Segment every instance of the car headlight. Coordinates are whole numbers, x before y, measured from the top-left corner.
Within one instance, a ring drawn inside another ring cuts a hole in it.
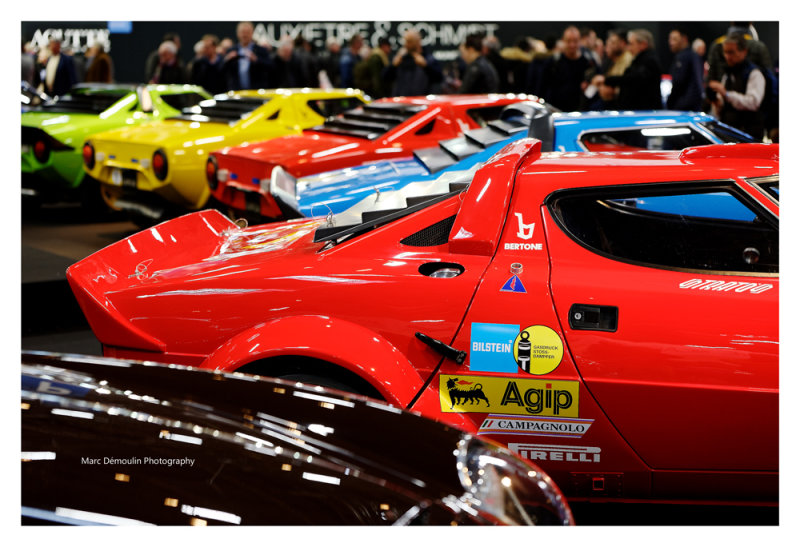
[[[512,525],[573,525],[574,521],[566,499],[549,476],[537,467],[518,458],[506,449],[482,441],[466,435],[459,443],[456,453],[459,478],[465,492],[462,501],[466,501],[481,513],[489,515],[502,523]]]

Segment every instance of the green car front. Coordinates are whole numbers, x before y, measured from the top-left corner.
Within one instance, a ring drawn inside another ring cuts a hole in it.
[[[22,114],[21,143],[22,195],[44,201],[68,199],[70,195],[88,199],[98,192],[98,188],[85,188],[82,149],[85,139],[96,133],[122,127],[127,127],[178,115],[182,109],[212,97],[199,86],[181,85],[83,84],[74,87],[70,93]]]

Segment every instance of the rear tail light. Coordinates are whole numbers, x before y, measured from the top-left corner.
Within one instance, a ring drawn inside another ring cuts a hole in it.
[[[50,150],[45,141],[40,140],[36,141],[33,148],[34,156],[39,163],[44,163],[49,159]]]
[[[207,181],[209,186],[212,191],[217,189],[219,183],[218,174],[218,169],[216,160],[213,156],[209,156],[206,165],[206,173]]]
[[[83,160],[86,167],[90,170],[94,168],[95,164],[95,155],[93,146],[88,142],[84,144],[82,151]]]
[[[160,180],[165,180],[167,175],[168,169],[168,164],[166,155],[163,150],[157,150],[153,156],[152,162],[152,166],[155,176]]]

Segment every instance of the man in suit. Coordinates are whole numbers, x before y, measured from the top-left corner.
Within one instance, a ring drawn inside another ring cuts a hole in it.
[[[45,63],[44,72],[44,91],[51,96],[57,96],[66,94],[78,81],[74,60],[69,56],[61,52],[61,40],[55,37],[50,39],[49,45],[50,55]]]
[[[249,22],[241,22],[237,25],[236,34],[239,42],[227,52],[224,58],[223,69],[228,90],[251,89],[270,88],[270,73],[272,66],[270,53],[267,49],[256,44],[253,40],[254,25]]]

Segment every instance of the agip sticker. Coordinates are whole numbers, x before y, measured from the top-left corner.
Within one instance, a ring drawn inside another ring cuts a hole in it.
[[[452,375],[440,375],[439,379],[440,403],[442,412],[475,413],[474,412],[518,415],[578,417],[579,398],[579,381],[554,381],[500,377]]]
[[[563,358],[563,344],[557,332],[547,326],[535,325],[522,330],[517,336],[513,344],[513,357],[520,369],[530,374],[537,375],[545,375],[556,369]]]

